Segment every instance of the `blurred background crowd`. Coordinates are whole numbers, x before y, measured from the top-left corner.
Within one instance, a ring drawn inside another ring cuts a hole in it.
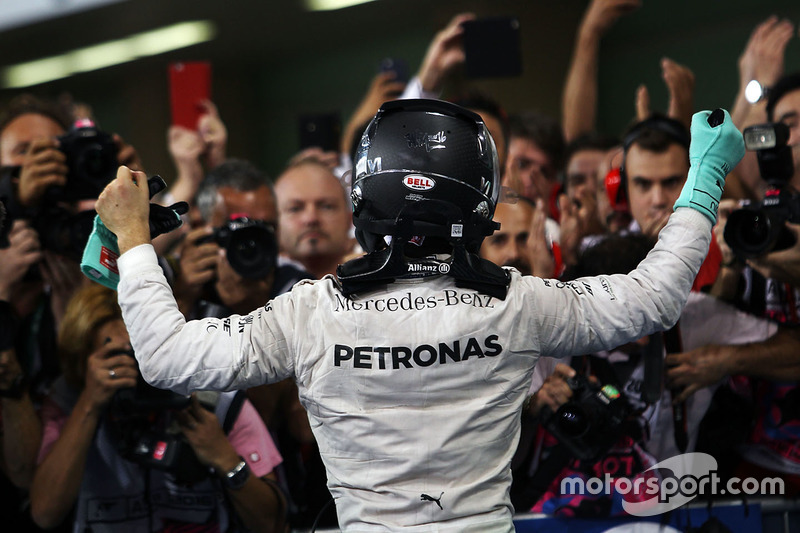
[[[688,7],[644,0],[398,3],[385,0],[329,11],[309,11],[290,3],[141,2],[104,2],[48,20],[0,24],[0,197],[3,206],[0,236],[0,418],[2,425],[2,511],[13,531],[277,531],[336,526],[321,460],[293,382],[284,382],[233,393],[179,396],[152,389],[140,378],[113,290],[91,283],[79,268],[94,217],[93,201],[121,164],[164,177],[167,188],[154,192],[153,201],[165,206],[186,202],[183,227],[153,240],[181,311],[188,318],[247,314],[303,279],[333,275],[338,264],[361,253],[353,237],[348,180],[362,132],[383,101],[404,97],[452,100],[480,114],[497,144],[504,189],[494,218],[502,225],[480,248],[483,258],[581,291],[580,276],[627,273],[646,255],[669,216],[689,172],[689,124],[695,110],[725,107],[745,135],[749,153],[729,177],[711,247],[677,327],[612,351],[538,363],[513,469],[512,499],[518,512],[587,518],[621,517],[628,490],[578,496],[561,491],[564,478],[647,479],[651,465],[695,450],[715,457],[722,479],[780,480],[780,494],[768,494],[763,483],[748,495],[791,502],[800,492],[800,313],[800,49],[798,34],[799,7],[789,2],[698,2]],[[167,47],[170,27],[181,26],[185,40],[171,52]],[[113,272],[116,256],[103,248],[98,262]],[[110,57],[127,46],[134,49],[115,66]]]

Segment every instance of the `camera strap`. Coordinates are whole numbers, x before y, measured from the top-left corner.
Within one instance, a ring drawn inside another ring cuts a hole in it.
[[[674,439],[679,452],[684,453],[688,446],[688,428],[687,409],[686,402],[672,403]],[[680,321],[670,329],[663,333],[664,343],[667,354],[680,353],[683,351],[682,342],[680,334]],[[672,399],[679,395],[682,389],[682,387],[670,389]]]

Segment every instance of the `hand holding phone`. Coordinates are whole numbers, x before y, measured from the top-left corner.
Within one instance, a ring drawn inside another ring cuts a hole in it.
[[[324,151],[339,151],[341,132],[341,121],[339,113],[323,113],[325,114],[305,115],[298,116],[299,144],[300,150],[312,147],[316,147],[320,148]]]
[[[379,72],[394,72],[394,81],[404,83],[408,83],[410,78],[408,65],[405,60],[398,58],[386,57],[379,62]]]

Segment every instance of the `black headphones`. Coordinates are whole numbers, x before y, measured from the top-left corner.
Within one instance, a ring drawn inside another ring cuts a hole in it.
[[[677,120],[660,114],[653,114],[648,118],[635,124],[628,130],[623,139],[623,158],[619,169],[621,181],[617,190],[617,205],[627,204],[628,200],[627,193],[627,176],[625,171],[627,154],[631,146],[647,133],[654,131],[658,131],[666,134],[669,139],[682,146],[688,150],[690,145],[690,136],[689,132],[683,124]]]

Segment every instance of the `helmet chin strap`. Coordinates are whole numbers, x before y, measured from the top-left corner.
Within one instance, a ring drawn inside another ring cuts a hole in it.
[[[475,242],[475,235],[455,236],[456,228],[474,228],[475,224],[464,225],[459,218],[460,211],[447,202],[440,202],[435,211],[439,216],[444,215],[444,219],[435,221],[420,220],[421,215],[432,212],[421,205],[414,205],[400,213],[395,221],[370,221],[371,229],[382,227],[386,235],[392,235],[391,242],[387,248],[373,251],[364,256],[350,261],[337,267],[337,274],[343,295],[348,296],[394,282],[397,279],[411,279],[439,275],[447,275],[455,278],[457,287],[470,288],[502,300],[506,297],[510,276],[507,271],[467,250],[466,243]],[[406,255],[406,247],[411,239],[420,237],[439,237],[447,240],[452,250],[447,250],[447,258],[441,258],[442,250],[433,251],[425,257],[411,258]],[[487,221],[480,233],[494,228],[495,222]]]

